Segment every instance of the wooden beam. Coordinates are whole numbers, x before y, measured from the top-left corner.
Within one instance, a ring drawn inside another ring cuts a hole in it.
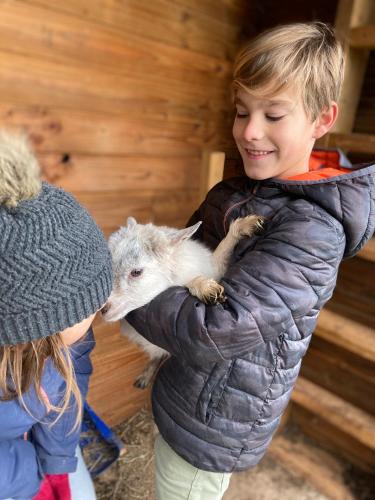
[[[157,191],[166,189],[171,190],[200,189],[199,178],[201,167],[201,158],[189,157],[168,157],[98,154],[91,154],[71,154],[67,155],[63,153],[41,153],[37,155],[42,168],[44,180],[57,185],[65,190],[73,192],[83,190],[87,192],[123,191],[125,197],[145,188]]]
[[[348,47],[346,51],[345,76],[339,102],[339,112],[337,120],[332,130],[333,132],[340,133],[349,133],[353,128],[357,109],[360,98],[360,94],[369,56],[369,51],[352,48]]]
[[[294,441],[284,436],[276,436],[272,442],[269,449],[268,454],[296,477],[302,478],[308,482],[326,497],[332,500],[355,500],[354,496],[351,492],[349,487],[345,483],[344,475],[345,471],[341,467],[340,461],[333,459],[331,455],[317,446],[312,445],[305,441],[298,440]]]
[[[369,49],[375,49],[375,25],[365,25],[367,26],[362,26],[351,29],[349,35],[349,40],[350,46],[354,48]]]
[[[172,2],[168,0],[127,0],[125,6],[123,2],[103,0],[66,0],[62,2],[52,2],[48,0],[23,0],[25,9],[29,4],[42,5],[55,13],[64,12],[102,26],[106,26],[121,33],[125,38],[130,33],[152,41],[153,40],[172,46],[206,54],[223,59],[228,59],[228,52],[232,53],[235,49],[241,27],[244,9],[240,8],[235,12],[229,7],[225,7],[231,2],[224,2],[224,12],[222,16],[218,15],[219,11],[223,13],[223,9],[215,8],[212,2],[210,10],[191,7],[189,2]]]
[[[345,76],[339,102],[339,107],[340,111],[332,132],[347,133],[352,131],[358,105],[362,86],[363,79],[366,70],[369,52],[365,50],[361,50],[353,48],[347,42],[349,33],[351,29],[371,22],[373,5],[373,0],[339,0],[335,22],[335,30],[344,47],[345,53]]]
[[[325,309],[320,312],[316,330],[314,334],[319,336],[330,342],[359,356],[369,360],[375,364],[375,331],[371,328],[358,322],[349,319],[328,309]]]
[[[227,88],[212,88],[208,93],[206,88],[169,80],[156,75],[141,79],[134,78],[131,74],[125,75],[102,71],[98,66],[79,66],[75,64],[62,64],[39,58],[33,58],[5,51],[0,50],[1,63],[0,68],[0,93],[4,101],[16,103],[27,103],[36,105],[85,110],[93,110],[112,113],[120,113],[124,119],[129,111],[141,114],[143,110],[152,107],[168,112],[168,109],[180,107],[194,108],[196,113],[200,109],[212,112],[221,112],[225,115],[228,111],[229,98]]]
[[[366,260],[373,262],[375,262],[375,239],[373,236],[367,243],[363,249],[358,253],[358,256]]]
[[[122,31],[114,31],[103,23],[98,24],[88,20],[84,15],[80,17],[53,10],[53,2],[49,2],[50,8],[37,5],[31,5],[29,1],[1,2],[0,31],[0,48],[6,51],[66,64],[79,64],[85,61],[85,66],[99,66],[101,71],[108,71],[118,74],[129,75],[140,80],[145,79],[145,75],[150,79],[164,79],[179,81],[184,85],[188,83],[194,86],[206,87],[208,78],[211,86],[223,86],[223,80],[229,80],[231,72],[231,62],[181,47],[177,47],[133,33],[132,30],[126,30],[126,37]],[[124,13],[128,9],[121,9]],[[207,36],[211,33],[208,29]]]
[[[329,133],[328,146],[331,147],[337,147],[349,152],[358,153],[364,153],[375,154],[375,135],[370,134],[348,133]]]
[[[203,156],[200,185],[200,199],[202,202],[205,198],[207,193],[212,187],[223,179],[224,165],[225,157],[225,153],[221,151],[205,151]]]
[[[347,459],[371,472],[375,472],[375,418],[369,414],[361,410],[330,392],[303,378],[299,377],[292,395],[293,406],[292,411],[292,417],[302,428],[307,434],[325,443],[327,447],[333,448],[345,455]]]

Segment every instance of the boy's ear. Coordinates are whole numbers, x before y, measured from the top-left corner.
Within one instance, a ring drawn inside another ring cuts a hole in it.
[[[332,127],[337,119],[338,111],[338,107],[337,103],[333,101],[330,106],[330,107],[322,111],[319,115],[315,121],[315,126],[314,130],[313,139],[318,139],[328,132]]]

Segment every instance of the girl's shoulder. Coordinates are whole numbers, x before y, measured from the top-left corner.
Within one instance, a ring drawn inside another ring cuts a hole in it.
[[[24,433],[29,431],[34,424],[43,420],[48,411],[46,401],[40,400],[36,392],[35,387],[32,386],[23,396],[23,401],[16,399],[9,401],[0,401],[0,440],[11,439],[21,437]],[[55,404],[61,395],[62,386],[65,382],[51,362],[47,361],[42,378],[42,392],[44,399],[48,398],[48,401]]]

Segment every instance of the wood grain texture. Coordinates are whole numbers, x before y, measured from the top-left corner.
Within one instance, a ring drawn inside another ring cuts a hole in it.
[[[195,52],[208,54],[225,60],[232,56],[240,27],[240,22],[244,12],[245,2],[236,2],[239,8],[235,9],[231,8],[232,2],[219,1],[217,7],[211,2],[211,9],[208,4],[203,10],[197,2],[191,5],[189,1],[181,2],[172,2],[168,0],[155,0],[151,2],[143,0],[110,1],[104,0],[92,0],[88,3],[84,0],[67,0],[63,2],[52,2],[48,0],[32,0],[28,3],[41,5],[54,11],[67,13],[106,26],[123,33],[133,33],[151,41],[155,40],[166,44],[187,49]]]
[[[106,324],[97,319],[94,324],[94,329],[97,345],[92,356],[94,370],[90,383],[90,389],[88,399],[89,403],[109,425],[115,425],[136,412],[141,408],[149,405],[150,392],[137,389],[133,386],[133,382],[142,370],[147,361],[146,356],[134,345],[129,343],[125,338],[120,336],[118,322],[111,324]]]
[[[142,35],[134,34],[132,30],[124,31],[115,31],[102,24],[90,22],[84,17],[79,17],[59,11],[53,10],[53,2],[49,2],[49,6],[32,5],[29,1],[16,0],[11,2],[1,2],[0,33],[0,48],[9,51],[33,57],[38,57],[65,64],[90,65],[118,74],[131,74],[136,77],[143,78],[148,74],[148,78],[159,82],[166,78],[182,83],[203,86],[206,78],[215,86],[222,86],[222,78],[230,78],[231,64],[223,59],[166,44],[156,40],[149,40]],[[11,38],[13,44],[8,44]]]
[[[198,203],[201,178],[201,162],[204,150],[224,147],[231,139],[232,106],[229,92],[233,55],[238,49],[243,20],[248,8],[246,0],[156,0],[150,2],[143,0],[0,0],[0,126],[13,131],[22,131],[28,134],[42,167],[44,179],[72,192],[94,217],[107,237],[132,215],[139,221],[183,227]],[[149,402],[149,393],[133,388],[132,383],[147,358],[118,334],[118,325],[104,325],[99,322],[96,327],[97,347],[93,355],[94,370],[89,399],[95,410],[111,424],[119,422]]]
[[[371,472],[375,472],[375,418],[341,398],[305,379],[300,376],[292,396],[294,408],[292,412],[293,419],[299,424],[306,433],[323,442],[325,446],[338,449],[352,462]]]
[[[37,152],[86,153],[92,155],[125,155],[159,157],[170,157],[183,156],[188,158],[201,156],[203,145],[206,149],[212,144],[225,141],[224,137],[230,134],[230,121],[218,112],[209,117],[207,112],[195,113],[192,107],[185,111],[172,107],[163,111],[159,108],[147,107],[137,110],[129,110],[123,115],[89,109],[68,109],[47,105],[0,103],[0,124],[10,130],[27,132]]]

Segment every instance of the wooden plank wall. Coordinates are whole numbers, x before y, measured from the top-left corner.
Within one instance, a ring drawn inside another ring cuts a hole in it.
[[[375,134],[375,51],[371,51],[368,62],[366,73],[362,87],[361,96],[354,125],[354,131],[358,133],[371,134]]]
[[[202,152],[204,148],[223,148],[230,139],[231,108],[228,90],[232,57],[238,46],[239,32],[248,2],[240,0],[76,0],[0,0],[0,126],[28,132],[42,164],[46,179],[72,192],[89,209],[108,237],[130,214],[140,220],[182,226],[197,204]],[[96,330],[98,345],[93,357],[95,370],[88,401],[109,424],[115,424],[134,412],[148,400],[148,394],[132,388],[132,382],[146,360],[137,349],[118,336],[118,325],[104,325],[97,322]]]

